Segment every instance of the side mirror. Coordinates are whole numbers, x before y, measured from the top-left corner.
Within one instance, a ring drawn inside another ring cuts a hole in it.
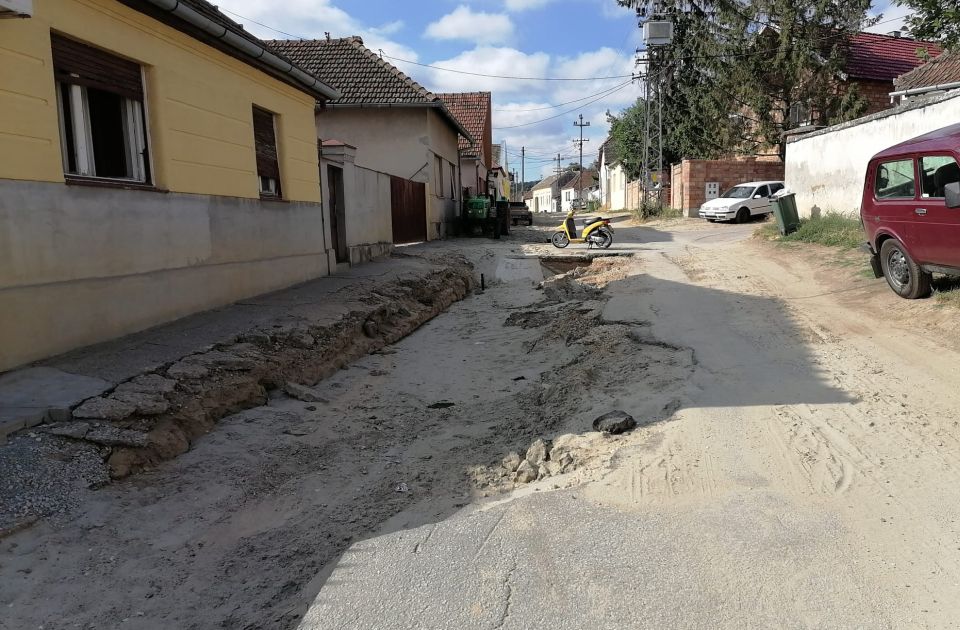
[[[960,182],[952,182],[944,186],[945,203],[947,208],[956,208],[960,207]]]

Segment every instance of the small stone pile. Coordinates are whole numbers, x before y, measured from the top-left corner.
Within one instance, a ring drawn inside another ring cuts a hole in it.
[[[500,463],[506,477],[511,477],[515,484],[524,484],[551,476],[569,472],[576,467],[576,448],[575,443],[578,436],[567,434],[559,437],[551,442],[539,438],[532,443],[522,458],[518,452],[510,452]]]

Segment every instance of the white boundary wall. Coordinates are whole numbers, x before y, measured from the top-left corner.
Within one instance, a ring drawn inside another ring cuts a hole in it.
[[[960,89],[927,100],[909,103],[900,107],[807,134],[788,142],[786,149],[785,178],[787,187],[795,193],[800,216],[807,217],[816,212],[837,212],[859,214],[863,182],[868,162],[877,153],[889,147],[914,137],[960,122]]]

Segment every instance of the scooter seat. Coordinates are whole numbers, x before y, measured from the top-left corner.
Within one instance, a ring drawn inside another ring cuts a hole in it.
[[[583,221],[584,225],[587,226],[597,222],[605,220],[601,217],[593,217],[595,218],[585,219]]]

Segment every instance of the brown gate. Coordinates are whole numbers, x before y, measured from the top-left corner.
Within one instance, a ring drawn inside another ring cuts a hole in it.
[[[425,184],[411,181],[399,177],[391,176],[391,203],[393,240],[395,244],[426,241],[426,201]]]

